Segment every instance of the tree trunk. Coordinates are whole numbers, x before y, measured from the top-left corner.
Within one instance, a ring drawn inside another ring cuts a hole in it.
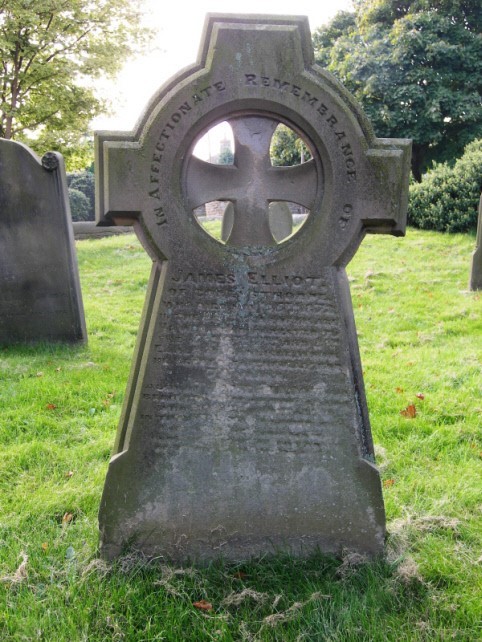
[[[415,180],[420,183],[422,178],[422,167],[426,152],[425,146],[419,145],[413,142],[412,146],[412,150],[411,165],[412,174]]]

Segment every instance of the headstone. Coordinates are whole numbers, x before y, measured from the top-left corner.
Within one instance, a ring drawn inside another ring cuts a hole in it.
[[[482,193],[481,195],[479,205],[478,219],[476,243],[476,248],[473,254],[470,278],[469,284],[470,290],[476,291],[477,290],[482,290]]]
[[[58,342],[84,342],[87,338],[68,196],[64,164],[60,154],[49,152],[40,161],[28,147],[12,141],[1,139],[0,147],[0,344],[47,341]]]
[[[98,133],[96,167],[99,171],[101,218],[122,224],[131,221],[154,263],[123,412],[101,502],[99,518],[101,555],[111,559],[130,547],[177,561],[223,558],[235,560],[281,550],[304,556],[315,549],[332,552],[349,549],[373,555],[383,549],[385,523],[381,484],[376,468],[346,268],[366,232],[404,234],[410,163],[410,140],[378,140],[354,100],[333,77],[314,65],[308,19],[300,17],[209,15],[207,20],[198,63],[177,75],[154,96],[134,133]],[[235,125],[236,140],[233,166],[211,165],[191,155],[197,140],[211,127],[224,119]],[[280,121],[298,131],[310,148],[313,159],[296,167],[273,167],[269,161],[270,138]],[[225,245],[211,237],[195,222],[194,209],[215,199],[233,202],[234,225]],[[294,202],[311,212],[303,226],[285,241],[277,244],[270,230],[268,203],[274,201]]]
[[[268,223],[272,237],[276,242],[280,242],[292,233],[293,223],[293,219],[292,214],[287,203],[277,201],[269,203],[268,219]],[[229,202],[224,212],[222,223],[221,238],[223,242],[227,241],[233,228],[235,215],[233,204]]]

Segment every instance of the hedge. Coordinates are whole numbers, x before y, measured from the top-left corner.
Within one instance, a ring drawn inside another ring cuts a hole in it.
[[[478,205],[482,187],[482,139],[478,139],[467,146],[462,157],[458,159],[452,167],[447,163],[434,165],[423,177],[421,183],[415,183],[410,186],[410,193],[408,213],[408,223],[416,227],[446,232],[463,232],[475,230],[477,226]]]

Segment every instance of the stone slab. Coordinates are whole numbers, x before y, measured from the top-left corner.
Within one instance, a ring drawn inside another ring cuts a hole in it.
[[[471,272],[469,282],[469,288],[474,291],[478,290],[482,290],[482,193],[479,202],[478,220],[476,243],[476,248],[472,256]]]
[[[40,161],[27,146],[8,140],[0,140],[0,344],[47,341],[58,342],[84,342],[87,338],[64,166],[62,156],[49,152]]]
[[[74,239],[79,240],[101,238],[123,234],[133,233],[132,227],[128,226],[114,226],[116,227],[99,226],[93,221],[78,221],[73,223]]]

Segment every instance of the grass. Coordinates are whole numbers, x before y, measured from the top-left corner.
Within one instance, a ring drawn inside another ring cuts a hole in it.
[[[341,559],[319,555],[300,561],[283,555],[229,566],[220,562],[203,569],[177,568],[131,555],[109,566],[97,558],[97,510],[120,411],[148,277],[149,260],[132,235],[77,243],[90,345],[78,348],[46,345],[4,348],[0,353],[0,637],[2,641],[205,641],[383,641],[480,640],[482,607],[482,442],[480,430],[481,402],[482,294],[466,291],[474,237],[409,230],[406,240],[367,236],[349,270],[373,434],[383,481],[389,533],[386,556],[371,563],[347,552]]]

